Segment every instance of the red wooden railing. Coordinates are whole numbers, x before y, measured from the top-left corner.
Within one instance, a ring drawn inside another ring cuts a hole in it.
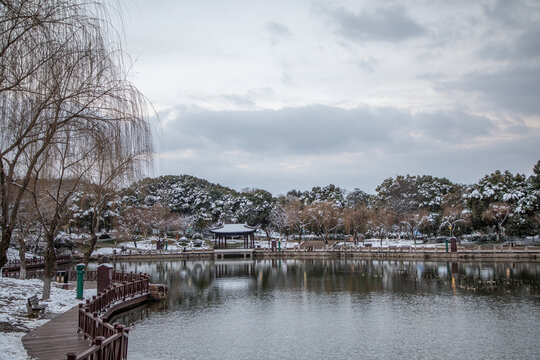
[[[45,267],[45,258],[41,257],[26,258],[26,269],[34,268]],[[2,269],[3,272],[14,271],[18,271],[20,268],[20,260],[11,260],[6,263]],[[56,264],[69,263],[71,260],[71,255],[57,255],[56,258]]]
[[[109,324],[106,319],[99,317],[105,312],[115,306],[130,299],[135,296],[149,294],[149,275],[140,273],[138,274],[121,272],[123,273],[113,273],[113,284],[107,290],[92,297],[92,299],[87,299],[85,304],[79,303],[78,332],[82,332],[83,336],[92,340],[93,346],[81,354],[70,353],[66,354],[67,360],[123,360],[127,359],[127,350],[129,334],[129,329],[122,325],[114,324]]]

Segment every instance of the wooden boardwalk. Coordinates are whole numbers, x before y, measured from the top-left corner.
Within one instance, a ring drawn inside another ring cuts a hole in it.
[[[29,355],[33,358],[41,360],[59,360],[66,359],[65,354],[69,352],[81,353],[86,350],[91,346],[91,342],[87,339],[83,339],[82,334],[77,334],[78,322],[78,305],[66,312],[59,315],[43,325],[27,334],[22,338],[22,342]]]

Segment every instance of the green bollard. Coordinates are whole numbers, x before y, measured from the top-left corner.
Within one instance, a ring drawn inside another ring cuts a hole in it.
[[[168,248],[168,242],[166,238],[165,238],[164,242],[165,240],[165,250],[169,249]]]
[[[81,263],[76,265],[77,277],[77,299],[83,299],[84,282],[85,266],[85,265]]]
[[[448,239],[446,239],[445,242],[446,249],[446,253],[448,253],[448,249],[449,251],[448,246]]]

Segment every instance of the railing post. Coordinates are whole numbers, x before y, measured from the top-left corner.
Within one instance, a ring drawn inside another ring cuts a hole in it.
[[[92,328],[90,327],[91,323],[90,309],[89,307],[85,307],[84,324],[84,331],[83,331],[85,340],[88,336],[91,336],[90,330]]]
[[[102,306],[103,298],[103,293],[99,292],[97,294],[96,303],[96,307],[95,311],[100,312],[101,312],[103,305]]]
[[[102,311],[109,307],[117,301],[126,301],[126,298],[139,294],[147,293],[149,290],[150,275],[143,273],[132,273],[127,274],[123,272],[121,273],[114,273],[114,278],[122,281],[122,285],[112,284],[105,290],[94,295],[91,300],[87,298],[85,303],[78,303],[78,327],[77,332],[82,331],[84,338],[90,338],[94,344],[100,349],[93,355],[92,360],[127,360],[127,355],[129,328],[115,323],[112,331],[106,319],[101,319],[99,315]],[[116,334],[120,334],[117,340],[103,348],[103,342],[108,338]],[[76,360],[77,354],[69,352],[65,355],[68,360]]]
[[[104,359],[103,358],[103,352],[102,343],[104,339],[102,336],[97,336],[95,339],[95,345],[99,347],[99,349],[97,353],[96,354],[96,360],[106,360]]]
[[[98,318],[98,314],[97,312],[93,312],[93,323],[91,337],[94,341],[99,334],[98,333],[98,325],[99,327]]]
[[[82,329],[84,333],[83,325],[84,319],[84,314],[83,303],[79,303],[78,306],[78,326],[77,333],[79,333]]]
[[[124,357],[121,359],[123,360],[127,359],[128,348],[129,332],[131,330],[127,327],[124,328],[123,345],[124,346],[123,351]]]
[[[125,358],[127,354],[127,349],[124,349],[125,345],[124,344],[126,343],[124,335],[124,328],[126,328],[122,325],[115,325],[115,327],[116,333],[121,335],[118,341],[119,341],[118,346],[118,356],[116,360],[120,360],[125,359]]]
[[[102,333],[102,337],[103,335],[106,339],[107,338],[112,335],[109,333],[109,328],[106,326],[108,322],[106,319],[101,319]]]

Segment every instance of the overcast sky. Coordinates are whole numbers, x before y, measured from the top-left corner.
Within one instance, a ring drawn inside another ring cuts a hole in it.
[[[422,0],[414,1],[206,0],[136,0],[124,2],[124,47],[134,62],[130,78],[153,104],[160,117],[155,136],[159,155],[153,175],[172,174],[189,174],[234,188],[253,187],[265,189],[277,195],[292,189],[303,190],[332,183],[350,190],[356,187],[371,193],[386,178],[401,174],[441,176],[462,183],[473,183],[497,169],[530,174],[533,166],[540,158],[540,1],[449,1]]]

